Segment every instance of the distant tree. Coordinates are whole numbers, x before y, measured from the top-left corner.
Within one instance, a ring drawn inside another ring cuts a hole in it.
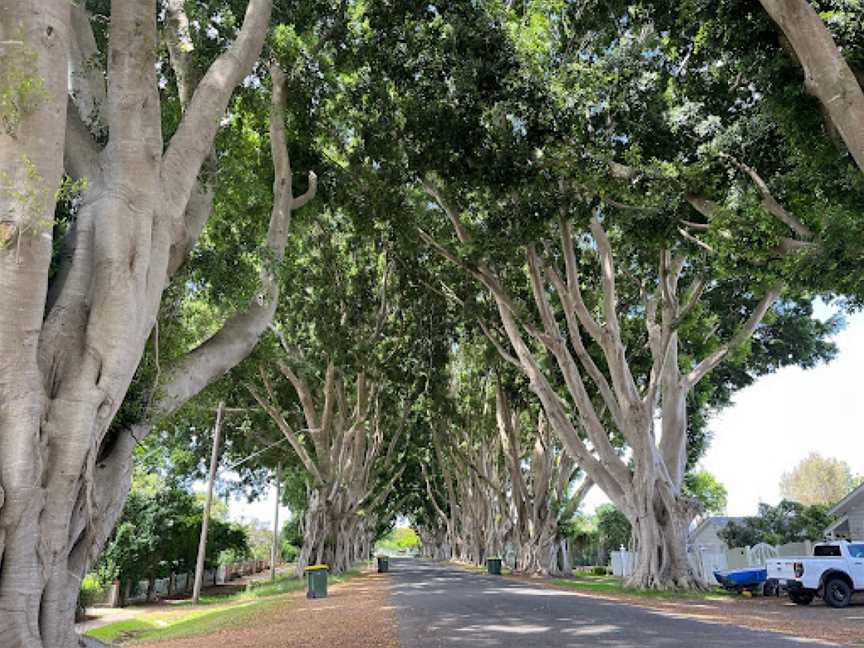
[[[303,543],[303,534],[300,525],[302,518],[302,514],[292,514],[291,518],[284,523],[280,531],[280,545],[282,553],[282,558],[287,562],[295,562]]]
[[[578,512],[572,519],[562,523],[562,533],[569,540],[573,565],[593,565],[598,563],[598,555],[600,551],[599,534],[597,527],[597,517],[593,515]]]
[[[824,457],[817,453],[811,453],[789,472],[783,474],[780,484],[780,490],[782,498],[806,505],[833,505],[842,499],[854,488],[856,481],[848,464],[840,459]]]
[[[302,518],[302,516],[294,514],[289,520],[285,522],[280,532],[280,534],[282,541],[287,542],[297,547],[302,546],[303,538],[303,534],[300,525]]]
[[[711,473],[703,469],[700,469],[686,473],[684,481],[684,489],[687,494],[697,499],[702,504],[705,514],[714,515],[723,513],[726,509],[728,494],[726,487]]]
[[[597,526],[601,547],[605,553],[616,550],[621,546],[628,546],[631,538],[632,529],[627,517],[614,506],[610,504],[604,504],[596,508]]]
[[[243,527],[248,539],[251,557],[256,560],[265,560],[270,558],[273,539],[273,532],[271,527],[257,519],[253,519],[244,523]]]
[[[775,507],[765,504],[759,504],[759,516],[745,518],[742,524],[731,522],[717,534],[730,547],[752,546],[763,542],[774,545],[811,540],[821,540],[824,536],[824,530],[834,519],[828,512],[828,507],[824,505],[814,505],[808,506],[784,499]]]
[[[381,540],[377,542],[377,547],[382,549],[394,551],[409,550],[417,548],[420,542],[416,532],[410,528],[398,527],[393,529]]]

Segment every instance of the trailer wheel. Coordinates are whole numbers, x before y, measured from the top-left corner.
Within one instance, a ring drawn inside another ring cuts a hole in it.
[[[828,579],[824,585],[823,598],[826,604],[835,608],[845,608],[850,604],[853,592],[846,580],[836,576]]]
[[[814,597],[813,593],[803,592],[790,592],[789,595],[790,600],[797,605],[801,605],[804,606],[808,605],[813,601]]]

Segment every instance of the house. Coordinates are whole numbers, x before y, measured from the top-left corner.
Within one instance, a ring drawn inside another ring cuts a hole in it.
[[[742,523],[745,518],[739,517],[711,516],[704,519],[690,532],[688,544],[693,550],[714,553],[723,553],[729,548],[718,534],[724,528],[731,522]]]
[[[824,532],[827,537],[840,538],[855,540],[864,540],[864,482],[831,509],[830,513],[838,518]]]

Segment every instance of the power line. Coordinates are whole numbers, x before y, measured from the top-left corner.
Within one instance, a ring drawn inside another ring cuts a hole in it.
[[[288,440],[287,436],[283,438],[233,464],[222,469],[221,472],[232,470],[237,467],[259,455],[265,452],[271,448]],[[314,431],[316,429],[308,428],[303,428],[296,432]]]

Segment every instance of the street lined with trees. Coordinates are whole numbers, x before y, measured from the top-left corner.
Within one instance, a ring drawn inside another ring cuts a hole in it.
[[[475,563],[506,554],[518,573],[566,576],[578,556],[602,556],[626,544],[637,556],[630,588],[700,590],[706,586],[687,558],[687,533],[695,519],[724,509],[725,491],[698,463],[711,440],[710,417],[759,377],[790,365],[809,367],[832,360],[841,318],[815,318],[812,303],[819,296],[852,310],[861,306],[864,185],[864,24],[859,3],[850,0],[611,2],[551,0],[423,3],[388,0],[107,0],[0,2],[0,647],[67,648],[95,641],[76,636],[73,623],[82,580],[95,571],[126,586],[194,568],[202,517],[191,486],[213,467],[215,495],[259,498],[276,480],[293,516],[268,537],[299,574],[316,562],[345,573],[397,525],[411,524],[426,556]],[[786,503],[728,531],[737,541],[796,538],[823,523],[817,509],[854,484],[848,470],[819,485],[805,465],[783,479]],[[251,534],[217,515],[205,530],[205,562],[252,553]],[[579,511],[587,493],[599,490],[615,505],[590,519]],[[780,528],[784,516],[802,520],[795,528]],[[222,443],[213,440],[218,408]]]

